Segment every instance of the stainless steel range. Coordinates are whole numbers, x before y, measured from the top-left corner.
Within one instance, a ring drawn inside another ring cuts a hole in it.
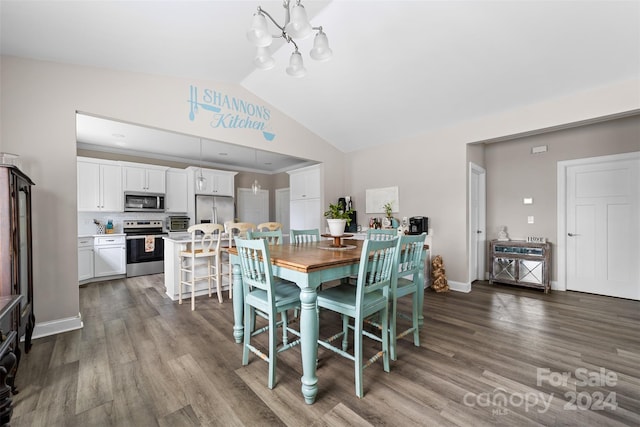
[[[167,236],[163,231],[163,221],[159,220],[125,220],[123,223],[123,230],[126,235],[126,246],[127,260],[126,273],[127,277],[131,277],[164,272],[164,241],[162,237]]]

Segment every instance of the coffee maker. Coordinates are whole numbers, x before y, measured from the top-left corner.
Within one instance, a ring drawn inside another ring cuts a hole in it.
[[[423,232],[428,234],[428,217],[419,216],[409,218],[409,230],[408,234],[413,235],[418,235],[423,233]]]
[[[350,221],[345,227],[345,232],[349,233],[353,233],[357,232],[357,215],[356,211],[351,211],[353,212],[349,215]],[[344,210],[348,210],[352,209],[352,199],[349,195],[338,199],[338,205],[342,206]]]

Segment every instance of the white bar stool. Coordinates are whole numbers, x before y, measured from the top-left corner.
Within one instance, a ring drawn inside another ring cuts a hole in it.
[[[191,241],[188,245],[186,250],[180,252],[180,267],[179,304],[182,304],[183,285],[191,286],[191,309],[195,311],[195,300],[196,282],[207,279],[208,283],[209,298],[212,294],[212,281],[216,282],[216,290],[219,302],[222,303],[220,258],[220,237],[224,230],[223,225],[207,223],[205,224],[199,224],[189,227],[187,231],[191,234]],[[205,265],[196,261],[206,259],[206,273],[205,275],[197,276],[197,268]]]

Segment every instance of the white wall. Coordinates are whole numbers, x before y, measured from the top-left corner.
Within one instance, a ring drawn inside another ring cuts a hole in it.
[[[427,133],[406,140],[390,141],[386,145],[350,153],[347,157],[346,194],[353,196],[355,200],[359,223],[365,224],[369,215],[363,214],[366,189],[399,185],[400,211],[396,217],[424,215],[429,217],[434,231],[432,238],[432,255],[439,254],[443,256],[449,282],[459,289],[469,289],[467,229],[467,144],[515,135],[632,111],[640,109],[640,80],[636,79],[567,96],[485,117]],[[470,156],[475,159],[481,158],[474,150]]]
[[[213,82],[161,77],[6,57],[2,57],[0,67],[0,118],[1,128],[0,149],[21,155],[25,170],[34,181],[34,274],[36,329],[44,322],[62,322],[78,318],[77,260],[76,163],[75,115],[76,111],[292,155],[325,163],[325,200],[334,200],[345,194],[354,196],[361,223],[367,217],[363,211],[365,189],[399,185],[401,211],[398,216],[429,215],[432,219],[434,253],[443,254],[449,280],[464,284],[468,277],[466,178],[467,170],[467,143],[485,140],[638,109],[640,81],[634,80],[510,111],[427,133],[406,140],[390,141],[387,145],[345,155],[317,136],[273,109],[272,123],[278,138],[266,143],[256,132],[233,129],[212,129],[206,121],[190,122],[188,118],[189,85],[214,88],[232,95],[265,104],[243,88]]]
[[[0,120],[2,124],[0,146],[1,150],[21,155],[26,173],[36,182],[33,193],[34,287],[36,335],[45,322],[50,330],[57,325],[78,324],[79,306],[77,270],[76,152],[75,115],[78,111],[105,117],[268,150],[324,162],[332,172],[327,178],[326,188],[334,195],[343,192],[343,155],[326,142],[273,108],[270,122],[277,137],[268,143],[259,132],[248,130],[211,128],[207,120],[188,120],[190,84],[213,89],[260,104],[267,105],[241,87],[206,81],[194,81],[29,60],[3,56],[1,60]]]

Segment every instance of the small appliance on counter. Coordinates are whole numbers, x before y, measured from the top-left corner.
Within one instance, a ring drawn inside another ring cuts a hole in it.
[[[189,227],[189,216],[168,216],[166,223],[166,228],[168,232],[186,232]]]
[[[408,234],[413,235],[418,235],[424,233],[428,233],[428,217],[419,216],[409,218],[409,230]]]

